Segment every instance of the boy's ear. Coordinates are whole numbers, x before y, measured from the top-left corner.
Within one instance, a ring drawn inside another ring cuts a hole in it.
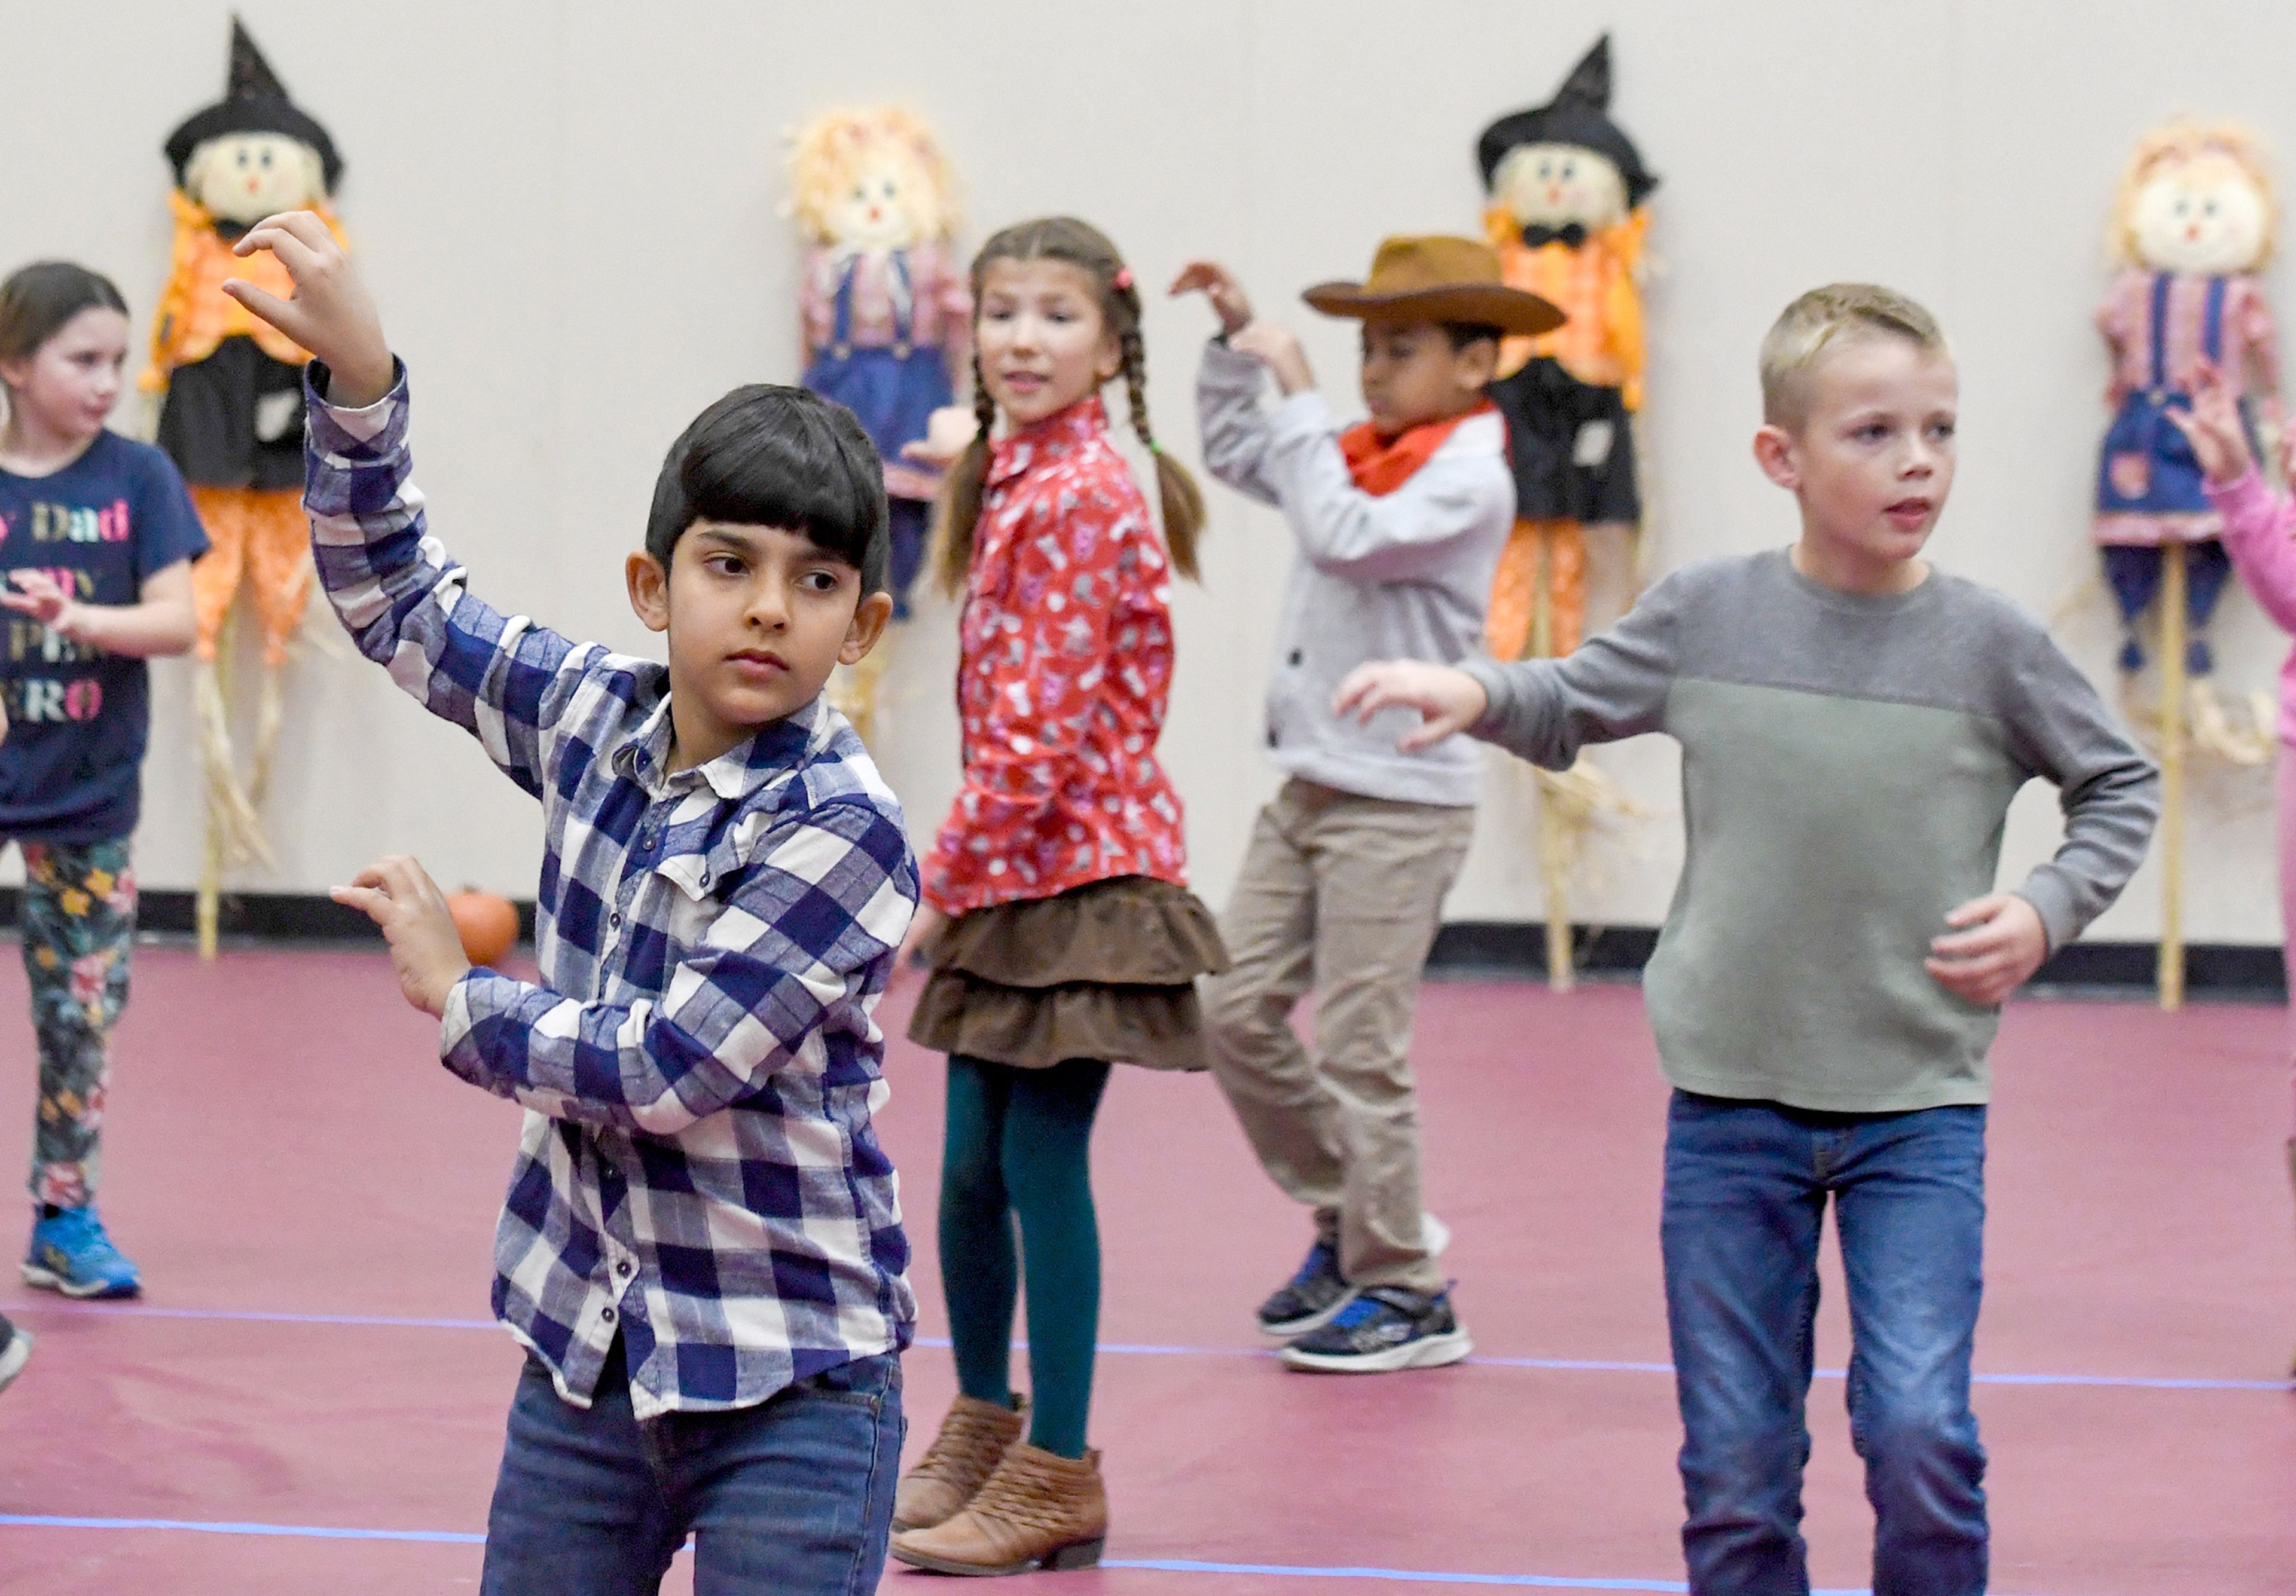
[[[839,661],[849,667],[857,665],[871,652],[882,635],[892,614],[893,600],[890,593],[879,592],[865,595],[859,603],[838,656]]]
[[[665,632],[669,625],[668,574],[660,561],[648,552],[636,551],[626,561],[626,579],[633,611],[650,631]]]
[[[1480,339],[1455,352],[1459,381],[1466,387],[1479,391],[1488,387],[1496,378],[1501,346],[1496,340]]]
[[[1776,485],[1789,491],[1798,490],[1801,475],[1797,440],[1792,433],[1776,424],[1764,424],[1753,437],[1753,452],[1760,470]]]

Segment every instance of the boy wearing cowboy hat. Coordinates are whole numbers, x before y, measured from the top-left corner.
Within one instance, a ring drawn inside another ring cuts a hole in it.
[[[1367,282],[1323,283],[1303,296],[1318,311],[1363,322],[1362,391],[1371,419],[1343,430],[1329,411],[1293,334],[1255,315],[1234,275],[1208,260],[1184,268],[1171,291],[1204,291],[1223,325],[1205,352],[1197,393],[1206,463],[1225,483],[1283,512],[1299,546],[1283,598],[1264,739],[1286,783],[1262,813],[1221,929],[1234,964],[1203,990],[1213,1068],[1261,1163],[1283,1191],[1314,1210],[1315,1240],[1296,1275],[1258,1309],[1262,1331],[1288,1340],[1283,1360],[1294,1369],[1378,1372],[1454,1363],[1472,1350],[1437,1262],[1442,1228],[1422,1210],[1416,1105],[1407,1052],[1417,986],[1443,901],[1469,846],[1480,782],[1480,757],[1464,747],[1434,759],[1398,755],[1394,727],[1345,724],[1329,708],[1337,685],[1359,664],[1395,655],[1455,664],[1480,650],[1489,585],[1515,512],[1502,421],[1486,396],[1504,336],[1541,334],[1564,319],[1545,299],[1505,286],[1495,251],[1466,238],[1413,237],[1383,241]],[[1290,1027],[1291,1010],[1314,986],[1316,1045],[1305,1049]],[[1260,389],[1272,373],[1281,401],[1263,407]]]

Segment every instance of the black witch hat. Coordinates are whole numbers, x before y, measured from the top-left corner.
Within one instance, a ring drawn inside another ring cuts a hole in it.
[[[1552,101],[1545,106],[1514,112],[1494,122],[1480,135],[1477,153],[1487,190],[1501,160],[1513,149],[1531,143],[1565,143],[1593,149],[1615,163],[1624,181],[1628,209],[1639,206],[1659,180],[1645,168],[1636,147],[1608,115],[1611,82],[1608,33],[1603,35],[1575,67]]]
[[[321,157],[325,187],[332,192],[343,166],[325,128],[289,100],[286,90],[236,16],[233,21],[228,80],[225,99],[193,114],[175,130],[163,147],[181,186],[188,160],[198,145],[211,139],[239,133],[269,133],[289,136],[313,148]]]

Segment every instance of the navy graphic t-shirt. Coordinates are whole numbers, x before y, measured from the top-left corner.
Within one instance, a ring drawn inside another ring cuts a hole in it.
[[[144,659],[111,655],[62,637],[29,617],[0,609],[0,702],[8,725],[0,747],[0,836],[76,845],[125,838],[135,830],[140,813],[140,769],[148,742],[148,675]],[[45,477],[28,478],[0,469],[0,581],[16,570],[42,570],[80,602],[118,607],[138,602],[145,577],[206,551],[208,544],[180,474],[160,450],[106,430],[73,462]]]

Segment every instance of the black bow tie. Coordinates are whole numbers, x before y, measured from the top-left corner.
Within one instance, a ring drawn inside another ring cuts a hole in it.
[[[1527,246],[1537,248],[1558,241],[1573,249],[1582,246],[1588,236],[1587,227],[1581,223],[1572,222],[1557,228],[1540,224],[1533,224],[1521,228],[1521,237]]]

